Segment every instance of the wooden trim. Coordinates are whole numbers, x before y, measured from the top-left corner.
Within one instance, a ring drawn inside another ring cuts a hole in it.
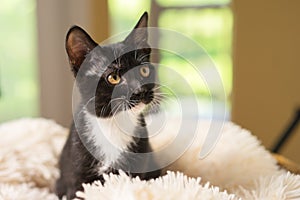
[[[296,163],[292,161],[281,155],[277,154],[273,154],[273,157],[277,160],[277,164],[281,167],[295,174],[300,174],[300,166]]]
[[[100,43],[109,37],[109,20],[108,1],[106,0],[100,0],[102,1],[96,0],[90,0],[89,9],[90,10],[89,15],[91,29],[91,33],[96,41]]]

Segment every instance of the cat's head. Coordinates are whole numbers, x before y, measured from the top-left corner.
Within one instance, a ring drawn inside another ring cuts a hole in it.
[[[156,73],[155,68],[150,62],[150,57],[151,49],[148,43],[148,33],[147,28],[148,18],[148,14],[145,12],[129,35],[123,41],[108,45],[99,45],[81,28],[77,26],[72,27],[69,31],[66,38],[66,48],[70,65],[76,79],[77,85],[81,94],[83,103],[88,111],[100,117],[110,117],[122,110],[132,110],[143,107],[152,102],[154,97]]]

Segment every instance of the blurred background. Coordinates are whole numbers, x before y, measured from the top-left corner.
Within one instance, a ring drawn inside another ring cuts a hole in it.
[[[76,0],[57,0],[47,1],[25,0],[0,0],[0,111],[0,123],[22,117],[44,117],[51,118],[68,127],[72,118],[72,92],[74,79],[71,75],[64,47],[65,36],[70,26],[75,24],[83,27],[99,43],[110,36],[121,32],[130,30],[144,11],[148,11],[150,15],[150,26],[172,29],[188,36],[201,45],[207,52],[217,67],[223,82],[226,98],[220,98],[217,93],[214,98],[226,105],[226,118],[233,121],[250,130],[260,139],[267,148],[272,148],[280,136],[287,128],[295,115],[296,110],[300,107],[300,85],[299,81],[300,73],[300,23],[300,1],[292,0],[287,3],[280,0],[251,1],[225,0],[189,0],[185,1],[177,0],[88,0],[84,1]],[[160,63],[174,67],[179,73],[189,77],[191,85],[197,96],[201,99],[203,110],[210,101],[211,96],[207,88],[198,84],[197,79],[190,74],[181,58],[174,57],[162,53],[158,56]],[[300,126],[298,126],[280,153],[295,161],[300,163]],[[176,88],[176,93],[189,98],[189,94],[185,94],[185,88],[175,82],[172,88]],[[197,55],[190,55],[197,57],[198,61],[204,65],[208,58]],[[160,79],[168,79],[167,74],[160,70],[159,75]],[[160,42],[173,42],[166,36],[161,36]],[[207,111],[202,113],[204,118],[208,115]]]

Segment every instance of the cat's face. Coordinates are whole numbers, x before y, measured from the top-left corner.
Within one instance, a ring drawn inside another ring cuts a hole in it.
[[[66,47],[71,67],[74,74],[84,103],[88,111],[100,117],[110,117],[123,110],[133,110],[137,108],[151,103],[154,97],[156,73],[155,68],[150,62],[150,57],[151,49],[147,42],[148,37],[147,28],[147,13],[145,13],[139,21],[132,32],[128,35],[124,41],[108,45],[101,46],[94,42],[88,34],[82,29],[78,27],[74,27],[69,30],[66,40]]]

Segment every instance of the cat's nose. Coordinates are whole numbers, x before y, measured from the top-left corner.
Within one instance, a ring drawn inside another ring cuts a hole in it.
[[[145,89],[141,87],[137,88],[131,90],[131,94],[128,95],[131,100],[141,101],[144,97]]]
[[[141,87],[134,89],[133,94],[136,95],[137,95],[145,93],[146,89],[144,87]]]
[[[142,102],[146,104],[150,103],[153,99],[153,91],[150,91],[145,88],[146,87],[142,87],[137,89],[136,89],[134,93],[131,95],[130,99],[133,100],[140,102]]]

